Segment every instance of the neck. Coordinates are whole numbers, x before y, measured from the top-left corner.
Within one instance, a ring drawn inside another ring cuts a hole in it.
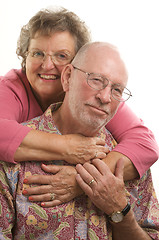
[[[60,108],[53,113],[53,118],[56,126],[61,133],[62,134],[80,134],[89,137],[97,136],[96,135],[99,131],[101,127],[97,129],[92,129],[92,128],[87,126],[83,126],[83,124],[80,124],[79,121],[75,120],[72,116],[70,112],[63,102],[63,103]]]
[[[64,96],[64,92],[61,92],[59,95],[54,98],[54,97],[51,98],[48,96],[42,98],[38,96],[38,95],[34,93],[34,95],[43,112],[45,112],[48,107],[52,104],[54,103],[63,101]]]

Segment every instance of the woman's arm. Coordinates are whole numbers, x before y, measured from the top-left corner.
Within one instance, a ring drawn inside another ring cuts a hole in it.
[[[48,141],[46,138],[46,144],[42,133],[39,139],[40,133],[34,133],[28,128],[19,124],[21,122],[27,120],[27,116],[30,119],[38,115],[43,114],[33,95],[25,75],[20,71],[14,71],[12,70],[4,77],[0,83],[0,133],[0,156],[2,160],[10,162],[27,160],[28,152],[30,155],[29,160],[34,160],[36,154],[36,160],[41,160],[41,156],[39,146],[43,144],[47,145]],[[145,169],[149,168],[150,165],[158,159],[158,146],[154,139],[153,135],[132,112],[124,103],[121,103],[118,111],[114,117],[107,126],[110,131],[118,142],[118,146],[115,148],[116,154],[114,160],[117,156],[118,152],[123,153],[128,165],[131,159],[141,176]],[[53,156],[53,147],[50,143],[42,154],[49,157],[44,160],[53,160],[57,155],[57,150]],[[33,137],[35,141],[36,135],[38,138],[36,141],[37,145],[34,150],[32,146],[29,147],[29,143]],[[59,158],[64,155],[62,151],[59,156]],[[107,160],[107,164],[109,165],[109,158],[111,162],[110,156]],[[94,150],[92,150],[92,156],[95,156]],[[46,155],[46,149],[49,151]],[[120,124],[124,121],[124,125]],[[132,165],[130,162],[130,170]],[[52,156],[50,159],[50,152]],[[71,148],[72,144],[71,144],[69,149]],[[69,153],[67,151],[65,155]]]
[[[15,163],[21,161],[29,161],[33,160],[42,161],[65,159],[64,160],[76,163],[76,161],[81,162],[81,163],[91,159],[97,154],[98,157],[105,157],[106,150],[103,146],[105,141],[95,138],[86,138],[83,136],[78,135],[74,136],[59,136],[48,133],[42,132],[37,130],[33,130],[26,126],[21,125],[20,123],[28,120],[42,114],[42,111],[39,106],[31,91],[30,86],[26,77],[24,73],[19,70],[12,70],[5,76],[0,79],[0,134],[0,159],[4,161],[9,162]]]
[[[15,161],[19,162],[24,161],[43,161],[60,160],[64,160],[71,164],[83,163],[92,159],[93,159],[96,154],[100,158],[105,158],[107,150],[104,146],[105,142],[104,140],[96,137],[85,137],[81,135],[76,134],[64,135],[59,135],[45,132],[36,130],[31,130],[25,137],[20,145],[17,149],[14,156]]]
[[[141,176],[145,173],[144,172],[148,170],[159,157],[159,149],[156,141],[152,132],[143,124],[142,120],[137,117],[125,103],[121,103],[117,112],[113,118],[107,125],[106,127],[111,133],[118,143],[118,145],[114,148],[113,152],[114,151],[124,154],[123,155],[128,157],[132,162],[136,168],[140,176]]]
[[[138,178],[139,178],[139,174],[136,168],[133,163],[129,158],[122,154],[118,152],[112,151],[108,154],[107,154],[106,158],[103,159],[103,160],[107,165],[113,174],[114,174],[116,165],[118,161],[118,160],[122,158],[124,162],[124,181],[131,180]]]

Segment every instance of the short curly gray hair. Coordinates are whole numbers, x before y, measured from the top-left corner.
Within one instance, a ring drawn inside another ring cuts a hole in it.
[[[30,42],[30,40],[34,37],[37,32],[44,36],[48,36],[53,33],[59,31],[69,31],[72,35],[74,38],[76,43],[75,46],[75,50],[76,52],[85,44],[91,40],[91,35],[89,30],[85,23],[74,13],[66,9],[61,7],[62,8],[54,9],[44,9],[40,10],[37,14],[32,17],[27,24],[22,27],[19,39],[17,43],[17,48],[16,52],[18,56],[22,59],[21,65],[24,72],[26,71],[26,54],[28,50]]]

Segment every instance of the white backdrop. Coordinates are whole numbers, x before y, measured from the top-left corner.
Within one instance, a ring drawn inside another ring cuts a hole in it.
[[[0,7],[0,63],[0,75],[3,75],[12,68],[20,68],[20,63],[16,55],[16,45],[22,25],[26,24],[33,15],[42,8],[45,8],[49,6],[62,6],[75,12],[88,25],[92,33],[92,37],[94,41],[106,41],[115,44],[123,55],[125,61],[129,72],[129,82],[128,87],[132,92],[133,96],[131,100],[128,101],[128,105],[132,108],[139,117],[143,119],[146,125],[154,132],[157,141],[159,144],[159,126],[158,128],[159,118],[158,108],[159,100],[159,58],[159,36],[158,32],[159,26],[159,4],[158,0],[100,0],[96,1],[88,0],[81,0],[77,1],[69,0],[30,0],[26,1],[20,0],[4,0]],[[152,168],[154,183],[158,197],[159,197],[159,160]]]

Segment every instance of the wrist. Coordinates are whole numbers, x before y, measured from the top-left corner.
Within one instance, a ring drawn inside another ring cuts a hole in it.
[[[118,223],[122,222],[124,218],[129,212],[131,208],[130,204],[128,202],[125,207],[120,211],[118,211],[114,212],[108,216],[109,221],[114,223]]]

